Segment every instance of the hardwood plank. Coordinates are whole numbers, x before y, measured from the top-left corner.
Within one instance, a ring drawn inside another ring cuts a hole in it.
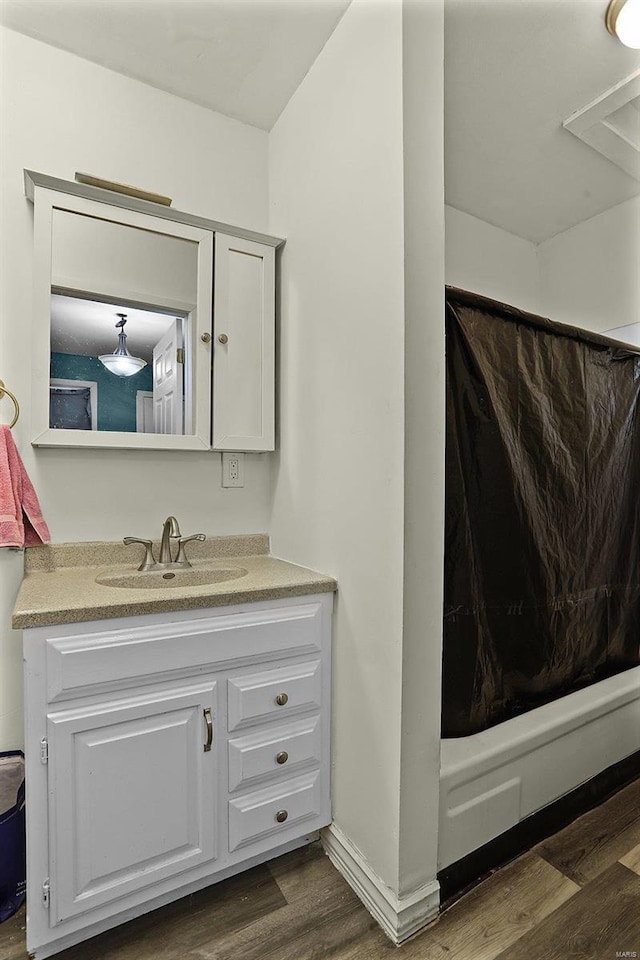
[[[352,944],[361,942],[366,935],[379,930],[375,921],[361,904],[336,903],[333,898],[329,903],[323,902],[316,905],[315,914],[304,917],[298,912],[293,916],[290,908],[283,908],[290,914],[283,920],[283,924],[257,924],[252,936],[248,939],[246,930],[239,936],[220,943],[214,942],[207,948],[201,948],[189,957],[200,960],[282,960],[316,960],[320,958],[341,957],[344,950]],[[387,940],[388,945],[393,952],[394,946]]]
[[[579,891],[579,887],[545,861],[531,853],[527,853],[489,878],[456,903],[420,935],[402,946],[402,960],[493,960],[506,948],[525,934]],[[335,955],[336,960],[377,960],[388,955],[386,948],[379,936],[368,938]],[[539,960],[534,954],[528,960]]]
[[[629,956],[640,955],[640,877],[621,864],[614,863],[538,926],[501,954],[496,960],[592,960],[607,960],[627,951]]]
[[[397,947],[377,924],[352,942],[341,945],[335,952],[328,955],[332,960],[396,960],[414,956],[410,951],[414,940]],[[446,955],[447,960],[457,960],[456,957],[440,952],[436,954],[425,954],[425,958],[432,956],[444,960]]]
[[[640,876],[640,844],[623,856],[618,861]]]
[[[56,955],[57,960],[186,960],[199,945],[210,941],[213,936],[233,936],[261,916],[276,913],[285,905],[286,901],[266,866],[261,865],[115,928]]]
[[[25,960],[26,956],[25,945],[26,915],[26,909],[24,904],[14,915],[0,924],[0,957],[3,960]]]
[[[318,842],[311,845],[300,848],[272,861],[268,865],[271,873],[288,904],[304,901],[312,902],[319,897],[324,896],[327,890],[340,888],[349,894],[352,890],[330,861],[320,843]]]
[[[580,885],[584,885],[606,870],[640,842],[640,779],[622,790],[600,806],[584,815],[554,836],[536,846],[534,851]]]
[[[322,851],[313,851],[305,855],[297,852],[270,865],[289,903],[276,914],[268,915],[230,936],[213,938],[209,944],[198,947],[194,954],[200,960],[307,960],[318,957],[329,957],[376,927],[376,923]]]
[[[282,878],[292,875],[296,887],[295,879],[296,873],[299,869],[303,869],[310,861],[328,859],[320,841],[318,840],[298,848],[267,863],[269,871],[277,882]]]

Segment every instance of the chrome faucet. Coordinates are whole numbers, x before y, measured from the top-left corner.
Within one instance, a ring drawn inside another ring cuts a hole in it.
[[[185,554],[184,545],[193,540],[205,541],[207,536],[201,533],[185,537],[181,536],[178,521],[174,516],[170,516],[164,521],[159,560],[155,560],[152,541],[133,537],[125,537],[122,542],[126,545],[134,543],[140,543],[144,545],[146,551],[144,560],[138,568],[139,571],[147,571],[157,569],[188,569],[192,566]],[[171,541],[177,541],[178,547],[175,559],[172,559]]]

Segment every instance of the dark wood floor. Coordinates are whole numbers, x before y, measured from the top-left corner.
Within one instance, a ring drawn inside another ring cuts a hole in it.
[[[58,960],[339,960],[569,960],[614,960],[620,956],[640,958],[640,784],[640,780],[494,874],[456,903],[418,937],[395,949],[317,845],[296,851],[117,928],[58,955]],[[24,941],[24,914],[23,910],[0,926],[0,960],[26,960]]]

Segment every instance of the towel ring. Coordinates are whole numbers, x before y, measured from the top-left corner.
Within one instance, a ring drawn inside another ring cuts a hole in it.
[[[13,428],[18,420],[20,413],[20,409],[18,401],[13,393],[5,387],[4,382],[0,379],[0,399],[4,396],[10,397],[15,407],[15,412],[12,420],[9,425],[9,428]]]

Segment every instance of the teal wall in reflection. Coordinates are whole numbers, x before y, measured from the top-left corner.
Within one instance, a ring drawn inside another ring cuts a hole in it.
[[[97,382],[98,394],[98,430],[106,431],[136,432],[136,394],[139,390],[152,391],[153,386],[152,366],[149,364],[132,377],[124,378],[118,377],[108,371],[100,362],[97,357],[51,352],[50,378],[59,379],[93,381]]]

